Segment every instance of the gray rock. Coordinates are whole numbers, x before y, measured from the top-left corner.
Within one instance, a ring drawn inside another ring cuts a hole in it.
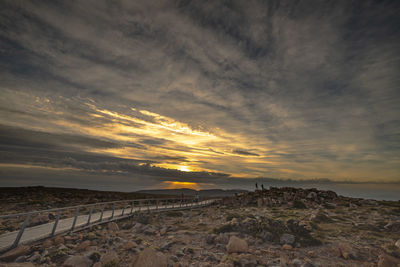
[[[146,248],[139,254],[132,266],[135,267],[167,267],[167,258],[164,254],[160,252],[156,252],[156,251],[150,248]]]
[[[280,238],[280,242],[283,246],[283,244],[288,244],[292,245],[295,241],[295,236],[290,234],[284,233],[286,234],[283,234]]]
[[[14,261],[18,263],[25,262],[27,260],[27,256],[21,256],[19,257]]]
[[[63,263],[63,267],[89,267],[91,266],[93,262],[88,258],[84,256],[71,256]]]
[[[39,262],[41,258],[40,254],[37,252],[35,252],[32,256],[27,259],[27,261],[32,262]]]
[[[298,267],[302,266],[303,262],[299,259],[295,258],[297,259],[293,259],[292,262],[292,264],[297,267],[298,265]]]
[[[171,255],[170,258],[173,262],[179,262],[179,258],[177,256],[173,255]]]

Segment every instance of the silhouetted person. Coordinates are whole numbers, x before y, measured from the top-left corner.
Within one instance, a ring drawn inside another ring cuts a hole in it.
[[[258,185],[259,184],[255,183],[256,190],[258,190]]]
[[[195,203],[198,204],[199,202],[199,195],[197,191],[195,194]]]
[[[265,185],[261,184],[262,191],[264,191],[264,186]]]

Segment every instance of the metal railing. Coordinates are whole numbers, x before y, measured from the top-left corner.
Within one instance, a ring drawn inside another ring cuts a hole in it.
[[[0,252],[6,250],[16,247],[22,241],[23,243],[32,242],[41,239],[52,237],[57,234],[81,230],[94,225],[105,223],[129,217],[141,212],[158,212],[168,210],[175,210],[202,207],[213,203],[216,199],[197,200],[190,198],[183,199],[173,198],[165,198],[163,199],[138,199],[96,203],[28,212],[4,215],[0,216],[3,225],[9,225],[9,228],[17,230],[0,235]],[[23,239],[23,234],[29,232],[30,236]],[[35,231],[39,233],[36,237],[33,234]],[[18,228],[11,225],[22,225]]]

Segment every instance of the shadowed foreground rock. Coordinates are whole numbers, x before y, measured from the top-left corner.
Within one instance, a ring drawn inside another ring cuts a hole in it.
[[[248,245],[246,241],[235,236],[231,236],[229,240],[228,244],[226,247],[228,253],[243,252],[247,252],[248,250]]]
[[[164,254],[160,253],[162,252],[157,252],[153,249],[149,248],[145,248],[138,256],[136,260],[132,265],[132,267],[166,267],[167,265],[167,259]]]

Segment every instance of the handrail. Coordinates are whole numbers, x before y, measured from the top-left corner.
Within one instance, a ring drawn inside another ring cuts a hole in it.
[[[45,223],[39,224],[42,225],[49,225],[49,230],[47,236],[40,236],[35,239],[52,237],[56,234],[84,229],[91,226],[129,217],[141,212],[155,212],[178,209],[187,209],[203,207],[213,203],[218,200],[207,198],[202,200],[191,198],[187,198],[183,199],[179,198],[170,198],[156,199],[140,199],[103,202],[52,209],[15,214],[5,215],[1,216],[0,218],[9,218],[27,215],[26,216],[19,231],[13,232],[14,240],[9,246],[4,247],[0,247],[0,251],[16,247],[20,242],[21,238],[28,226],[33,214],[38,214],[46,212],[57,211],[57,214],[54,222]],[[61,220],[61,211],[69,209],[75,210],[73,217]],[[60,221],[72,220],[72,224],[65,227],[65,222],[63,228],[58,231],[57,230]],[[84,214],[80,215],[80,207],[91,207],[89,211],[83,211]],[[125,203],[128,202],[130,203],[121,207],[116,207],[115,203]],[[99,205],[98,210],[101,208],[101,212],[94,213],[94,206]],[[106,205],[108,205],[112,203],[112,210],[105,210]],[[0,236],[0,238],[6,236],[11,236],[7,233]],[[37,228],[40,225],[28,228],[31,229]],[[130,212],[126,210],[130,207]],[[92,219],[93,215],[97,218]],[[82,222],[83,217],[86,221]],[[33,241],[32,237],[29,242]],[[138,205],[134,204],[138,201]],[[78,224],[78,217],[80,218]]]
[[[0,215],[0,219],[2,219],[21,216],[25,216],[25,215],[41,213],[51,212],[64,210],[73,209],[84,207],[89,207],[99,205],[103,205],[120,203],[138,201],[142,201],[163,200],[182,200],[179,198],[154,198],[150,199],[134,199],[122,200],[106,202],[102,202],[86,204],[71,206],[59,208],[55,208],[51,209],[34,211],[22,213],[8,214],[4,215]],[[189,199],[193,199],[191,198],[186,198],[185,200]]]

